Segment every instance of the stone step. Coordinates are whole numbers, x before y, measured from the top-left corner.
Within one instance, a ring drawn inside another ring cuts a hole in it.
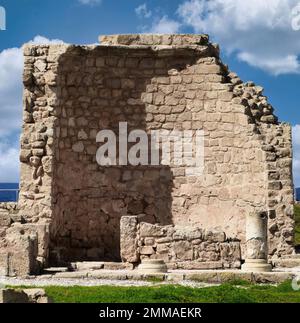
[[[300,273],[300,267],[286,268],[288,267],[276,267],[271,271],[276,272],[285,272]]]
[[[264,272],[260,273],[246,272],[239,270],[179,270],[171,271],[167,273],[147,274],[142,273],[137,270],[112,271],[98,270],[90,271],[58,273],[51,276],[51,279],[59,278],[70,279],[93,279],[127,281],[144,281],[153,283],[154,279],[159,283],[163,281],[178,283],[184,281],[199,283],[218,284],[233,281],[242,280],[255,283],[276,284],[292,279],[298,276],[298,272],[291,272],[286,269],[285,272]]]
[[[69,268],[67,267],[48,267],[50,268],[45,268],[43,271],[44,274],[51,274],[49,275],[62,272],[68,272],[69,270]]]
[[[300,258],[284,258],[282,259],[274,260],[273,263],[275,267],[291,268],[300,267]]]
[[[133,269],[133,265],[129,263],[110,262],[106,262],[100,261],[102,262],[88,261],[84,261],[82,262],[75,262],[71,263],[70,268],[71,270],[76,271],[80,271],[99,270],[101,269],[106,270],[131,270]]]
[[[104,268],[104,262],[96,262],[92,261],[88,262],[83,261],[85,262],[72,262],[70,265],[70,269],[74,271],[95,270],[99,270]]]
[[[282,259],[300,259],[300,254],[294,254],[290,255],[286,255],[282,256]]]

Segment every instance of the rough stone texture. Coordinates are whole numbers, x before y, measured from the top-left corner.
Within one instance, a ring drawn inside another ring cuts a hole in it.
[[[0,303],[28,303],[28,298],[26,294],[21,290],[19,291],[11,289],[0,289]]]
[[[20,199],[18,205],[18,217],[38,229],[38,261],[40,265],[63,265],[70,261],[95,260],[120,261],[120,218],[125,215],[146,214],[145,222],[167,225],[192,225],[203,229],[212,228],[240,241],[244,257],[246,214],[259,210],[268,212],[269,221],[268,242],[269,256],[274,258],[293,253],[293,201],[291,127],[278,121],[261,88],[250,82],[244,83],[220,61],[218,46],[211,44],[207,35],[121,35],[102,37],[100,46],[48,45],[24,45],[24,104],[20,159],[21,165]],[[191,176],[185,166],[143,167],[139,166],[99,167],[94,159],[99,145],[95,139],[98,131],[108,128],[118,133],[117,125],[119,121],[127,121],[130,129],[205,130],[205,161],[203,174]],[[1,224],[1,253],[6,251],[5,233],[10,220],[0,212]],[[191,254],[183,254],[187,247],[185,242],[178,242],[178,257],[191,258]],[[151,250],[149,240],[143,251],[148,254]]]
[[[240,268],[241,264],[241,253],[240,242],[234,241],[223,232],[215,230],[205,229],[195,226],[181,226],[152,224],[144,222],[139,222],[139,219],[145,218],[140,215],[139,217],[122,217],[121,222],[121,235],[126,241],[121,244],[121,254],[124,261],[136,263],[146,259],[163,259],[170,269],[211,269],[234,268]],[[128,226],[129,220],[133,227]],[[129,248],[134,245],[139,247]]]
[[[168,271],[168,270],[167,266],[163,260],[159,259],[143,259],[141,263],[138,267],[138,272],[141,273],[145,274],[150,273],[167,273]]]
[[[35,288],[33,289],[16,290],[12,289],[0,289],[0,303],[51,303],[51,301],[47,296],[44,290],[42,289]]]
[[[17,203],[9,202],[7,203],[0,203],[0,233],[2,229],[3,230],[6,230],[6,228],[10,227],[11,224],[16,222],[20,222],[21,223],[23,221],[21,217],[18,213]],[[0,236],[2,236],[1,233]]]
[[[25,289],[23,290],[26,295],[27,295],[29,303],[52,303],[52,301],[46,294],[45,290],[40,288],[32,288],[30,289]]]
[[[133,217],[128,216],[130,217],[122,217],[121,219],[120,230],[120,244],[121,255],[122,261],[126,262],[137,263],[139,259],[138,254],[138,246],[137,231],[138,221],[137,217]]]
[[[247,281],[254,283],[259,283],[278,284],[299,277],[299,272],[292,271],[284,272],[258,273],[245,272],[240,270],[223,270],[172,270],[165,274],[141,274],[138,270],[124,271],[112,271],[98,270],[86,272],[61,273],[57,274],[32,277],[26,279],[2,278],[1,282],[7,285],[13,285],[18,286],[22,285],[31,286],[99,286],[103,285],[128,286],[141,286],[152,285],[154,280],[160,284],[163,280],[170,283],[189,285],[193,287],[203,287],[202,283],[207,283],[218,284],[240,280]]]
[[[5,239],[1,246],[0,253],[0,266],[2,274],[9,276],[25,276],[30,274],[34,272],[38,272],[38,237],[36,233],[21,225],[14,225],[6,230]]]
[[[211,44],[209,44],[209,39],[208,35],[201,34],[199,35],[192,34],[194,35],[184,34],[173,35],[163,34],[159,35],[143,34],[139,35],[139,34],[134,35],[130,34],[125,34],[121,35],[104,35],[99,37],[99,40],[102,45],[132,45],[134,46],[139,45],[152,46],[159,45],[176,46],[176,48],[181,46],[194,45],[203,45],[207,46]]]

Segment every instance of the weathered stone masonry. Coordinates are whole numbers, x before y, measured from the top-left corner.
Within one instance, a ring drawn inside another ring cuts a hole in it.
[[[124,216],[121,220],[121,253],[122,261],[135,264],[140,262],[145,259],[160,259],[165,261],[170,269],[211,269],[240,268],[241,264],[241,250],[239,241],[230,241],[224,232],[215,230],[203,229],[193,226],[184,226],[151,224],[143,221],[145,215],[137,216]]]
[[[293,201],[291,127],[278,121],[261,88],[250,82],[244,83],[220,61],[218,46],[211,44],[206,35],[123,35],[119,36],[104,36],[99,46],[52,45],[25,45],[24,50],[24,120],[21,141],[21,168],[20,199],[18,203],[18,219],[0,222],[0,266],[16,273],[33,272],[44,266],[64,264],[70,261],[91,260],[120,260],[120,220],[122,216],[145,214],[143,222],[180,226],[195,226],[202,230],[211,229],[225,232],[227,241],[240,241],[244,259],[246,214],[262,211],[268,213],[268,252],[270,257],[279,257],[293,252]],[[103,129],[117,130],[120,121],[127,122],[129,129],[205,130],[205,166],[203,175],[187,176],[186,167],[157,167],[136,166],[100,167],[96,162],[96,134]],[[31,259],[23,269],[15,269],[14,261],[15,257]],[[23,246],[18,249],[24,256],[14,255],[15,245]]]

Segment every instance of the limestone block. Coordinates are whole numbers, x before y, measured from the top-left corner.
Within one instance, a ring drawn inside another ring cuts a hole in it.
[[[139,264],[138,271],[140,273],[146,274],[161,273],[167,273],[167,267],[163,260],[159,259],[144,259],[140,265]]]
[[[41,59],[37,60],[34,64],[35,67],[41,72],[45,72],[45,71],[47,67],[47,63],[43,60],[39,60]]]
[[[178,262],[177,261],[176,266],[178,269],[189,270],[211,270],[222,269],[223,267],[223,265],[221,261],[207,261],[203,262],[197,261],[186,261],[182,262]]]
[[[226,237],[225,233],[220,231],[214,230],[205,230],[205,240],[206,240],[214,242],[224,242],[226,238]]]
[[[48,255],[49,239],[50,239],[49,226],[48,224],[27,224],[29,223],[21,225],[23,226],[21,226],[17,223],[14,228],[15,228],[14,232],[18,231],[19,230],[24,230],[28,235],[33,237],[33,239],[37,238],[37,250],[38,254],[36,255],[41,258],[39,259],[45,258],[46,259]]]
[[[20,251],[16,251],[9,253],[8,266],[8,276],[20,276],[24,277],[28,275],[33,274],[37,272],[36,255],[36,251],[34,245],[35,241],[26,240],[18,247]]]
[[[45,291],[44,289],[36,288],[32,288],[28,289],[24,289],[23,291],[27,296],[30,304],[31,303],[52,303],[52,300],[47,296]]]
[[[122,261],[126,262],[130,262],[134,263],[139,261],[139,257],[137,249],[138,245],[137,234],[137,229],[138,221],[137,217],[133,216],[124,216],[121,218],[120,227],[120,241],[121,255]]]
[[[11,218],[8,212],[6,211],[3,212],[0,208],[0,227],[6,227],[10,226],[11,222]]]
[[[38,269],[37,265],[38,247],[38,241],[37,234],[26,232],[27,231],[21,227],[23,226],[18,224],[17,226],[13,225],[12,227],[7,230],[6,235],[7,246],[5,250],[7,254],[7,276],[24,276],[36,273]]]
[[[154,254],[154,250],[152,246],[143,246],[139,248],[139,253],[142,255],[150,255]]]
[[[25,294],[23,290],[5,289],[0,289],[0,303],[29,303],[29,300],[27,294]]]
[[[163,254],[161,253],[168,253],[170,249],[171,244],[169,243],[160,243],[162,244],[157,244],[157,245],[156,249],[157,253]]]
[[[178,241],[173,243],[171,248],[174,253],[176,258],[174,259],[181,261],[188,260],[192,260],[193,258],[193,248],[191,244],[187,241]]]
[[[156,224],[154,225],[147,223],[143,222],[141,223],[140,224],[140,236],[143,237],[161,237],[166,236],[168,229],[167,225],[166,227],[162,226]]]
[[[10,289],[0,289],[0,303],[52,303],[52,302],[47,296],[44,290],[35,288],[36,289],[26,289],[22,290]]]
[[[107,270],[132,270],[133,268],[133,264],[131,263],[125,263],[109,262],[104,262],[104,269]]]
[[[21,149],[20,156],[20,161],[24,163],[27,163],[32,154],[30,149]]]
[[[167,34],[162,35],[158,34],[157,35],[147,34],[136,35],[136,34],[126,35],[109,35],[99,36],[99,40],[101,44],[106,45],[125,45],[129,46],[140,45],[165,45],[169,46],[172,45],[176,46],[191,45],[206,45],[208,42],[208,36],[203,34],[196,35],[194,34],[177,35]]]
[[[241,252],[240,243],[238,242],[230,242],[228,243],[221,243],[220,245],[221,259],[227,262],[232,263],[237,262],[235,261],[240,261],[241,257]]]
[[[175,226],[175,231],[173,235],[173,239],[176,240],[189,240],[189,241],[197,239],[202,239],[202,230],[199,228],[187,227],[183,227]]]
[[[147,246],[153,246],[155,243],[155,239],[151,237],[148,237],[144,239],[144,244]]]

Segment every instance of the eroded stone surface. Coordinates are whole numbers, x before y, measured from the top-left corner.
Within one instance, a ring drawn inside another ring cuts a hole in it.
[[[130,217],[126,216],[121,219],[121,223],[126,223],[130,220],[134,225],[134,235],[131,235],[132,229],[129,225],[121,225],[121,237],[126,238],[126,242],[121,242],[121,255],[127,255],[127,262],[137,263],[147,259],[152,260],[159,259],[164,260],[170,269],[211,269],[234,268],[240,268],[241,262],[241,253],[240,242],[231,240],[229,236],[227,241],[225,232],[207,229],[202,229],[196,226],[181,226],[152,224],[143,222],[138,222],[145,217]],[[139,246],[134,249],[135,257],[130,260],[130,255],[128,247],[134,245]]]
[[[52,302],[43,289],[33,288],[35,289],[25,289],[23,290],[19,289],[15,289],[9,288],[11,289],[0,289],[0,303],[50,303]]]
[[[35,259],[39,266],[29,269],[51,265],[65,266],[69,261],[96,260],[121,261],[120,238],[126,244],[126,239],[120,237],[120,220],[123,215],[144,215],[144,222],[181,226],[191,225],[203,229],[212,228],[212,233],[206,233],[211,251],[206,249],[205,254],[212,253],[206,261],[215,261],[216,249],[229,237],[240,240],[244,257],[246,215],[257,210],[268,211],[268,252],[270,257],[292,254],[293,249],[293,204],[291,127],[278,121],[269,102],[263,94],[263,89],[252,82],[244,83],[221,62],[218,47],[210,43],[207,35],[121,35],[104,37],[100,46],[46,45],[24,45],[24,102],[20,160],[21,164],[20,199],[15,210],[0,207],[0,229],[1,271],[7,271],[7,255],[10,250],[9,229],[15,221],[25,226],[30,224],[37,237],[38,250]],[[121,121],[129,123],[129,129],[154,130],[205,130],[205,161],[203,174],[192,174],[187,165],[167,167],[98,167],[95,158],[97,149],[96,134],[103,129],[118,131],[116,125]],[[190,242],[203,239],[194,231],[183,240],[178,240],[175,255],[188,261],[196,256],[188,251]],[[162,232],[157,231],[153,237],[162,239],[157,250],[163,254],[169,243]],[[122,256],[132,260],[136,257],[133,243]],[[205,245],[201,242],[192,246],[201,259]],[[151,253],[151,243],[148,239],[144,250]],[[146,225],[141,233],[147,235]],[[215,236],[214,230],[224,233]],[[178,238],[186,233],[178,231]],[[22,253],[28,247],[22,246]]]

